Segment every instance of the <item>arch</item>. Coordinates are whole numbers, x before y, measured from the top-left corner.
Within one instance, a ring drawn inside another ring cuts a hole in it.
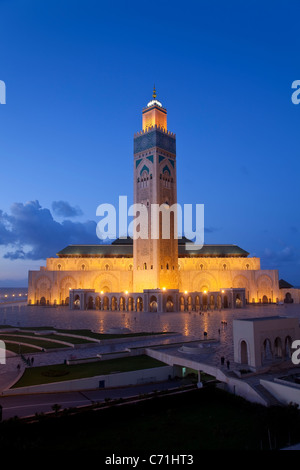
[[[286,337],[284,343],[284,355],[286,359],[290,359],[291,357],[292,351],[292,339],[289,335],[287,336]]]
[[[240,294],[236,294],[235,299],[235,304],[236,308],[241,308],[242,306],[242,300]]]
[[[150,299],[150,303],[149,308],[150,306],[150,312],[157,312],[158,303],[157,302],[157,297],[152,295]]]
[[[293,303],[293,299],[291,294],[292,293],[288,292],[285,294],[284,303]]]
[[[242,340],[240,344],[240,359],[242,364],[248,364],[248,346],[246,341],[244,340]]]
[[[125,311],[126,309],[126,302],[124,297],[122,295],[119,300],[119,303],[120,311]]]
[[[41,297],[39,302],[41,306],[45,306],[46,304],[46,298],[43,296]]]
[[[196,310],[199,310],[200,308],[200,299],[199,295],[196,295],[195,298],[195,306]]]
[[[80,296],[77,294],[74,299],[74,304],[73,304],[75,309],[80,309]]]
[[[266,362],[274,360],[273,359],[273,355],[272,346],[271,342],[269,338],[266,338],[263,343],[263,349],[262,354],[263,352],[262,362]]]
[[[111,299],[111,310],[113,311],[117,310],[118,305],[117,303],[117,299],[114,295]]]
[[[265,295],[263,295],[262,299],[262,303],[265,304],[269,303],[268,302],[268,297]]]
[[[166,173],[165,172],[169,174],[170,177],[171,175],[171,171],[168,166],[169,165],[165,165],[163,169],[162,170],[162,174]]]
[[[224,294],[223,301],[223,307],[225,308],[229,308],[229,303],[227,293],[225,296]]]
[[[92,296],[89,296],[88,300],[87,309],[93,309],[94,307],[94,300]]]
[[[207,294],[203,294],[202,297],[202,301],[203,307],[207,307],[208,303],[208,298]]]
[[[101,300],[99,296],[97,296],[95,300],[95,306],[98,311],[101,307]]]
[[[150,173],[149,168],[145,165],[141,168],[140,173],[141,176],[143,172],[147,172],[149,174]]]
[[[142,297],[138,297],[136,300],[136,310],[139,312],[143,311],[143,301]]]
[[[69,293],[70,289],[75,289],[77,288],[77,284],[75,279],[71,276],[66,276],[62,278],[60,282],[60,297],[62,301],[68,305],[67,298],[69,297]]]
[[[215,307],[215,298],[213,294],[211,294],[210,297],[210,302],[209,300],[210,308],[210,309],[214,309]]]
[[[192,287],[191,291],[196,292],[203,292],[204,290],[209,291],[217,291],[217,282],[215,277],[210,273],[205,271],[201,271],[196,274],[192,282]]]
[[[134,299],[133,297],[129,297],[128,300],[128,311],[134,311]]]
[[[95,276],[93,282],[92,281],[92,286],[95,290],[95,292],[99,292],[103,291],[104,293],[104,287],[108,288],[107,292],[118,292],[120,291],[119,286],[119,282],[116,276],[110,272],[105,272],[107,273],[102,273]]]
[[[180,311],[184,311],[185,309],[185,301],[183,296],[180,296],[179,303],[180,301]]]
[[[282,342],[280,337],[276,337],[275,341],[274,342],[274,353],[275,357],[282,358],[283,353],[282,346]]]
[[[108,296],[104,296],[103,299],[103,310],[108,310],[109,308],[109,300]]]
[[[166,311],[169,312],[173,312],[174,310],[174,304],[172,296],[168,296],[166,304]]]
[[[220,309],[222,308],[222,298],[220,294],[218,294],[217,297],[217,308]]]
[[[243,288],[248,289],[249,283],[248,279],[244,276],[242,275],[238,275],[234,277],[232,284],[233,288]]]
[[[192,310],[193,304],[192,300],[192,296],[190,294],[187,299],[187,306],[188,310]]]

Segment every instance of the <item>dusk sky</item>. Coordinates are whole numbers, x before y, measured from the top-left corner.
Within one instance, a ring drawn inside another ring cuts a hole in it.
[[[217,0],[143,2],[55,0],[0,0],[0,79],[6,83],[6,105],[0,105],[0,149],[1,171],[0,226],[0,286],[26,286],[28,270],[44,266],[46,257],[51,257],[68,244],[99,243],[96,233],[96,208],[101,203],[117,204],[119,195],[127,195],[129,205],[133,199],[133,135],[142,128],[142,109],[151,98],[154,82],[158,98],[168,110],[168,129],[177,134],[178,203],[205,204],[205,243],[236,244],[261,260],[261,269],[279,269],[279,276],[296,286],[300,286],[300,229],[299,214],[300,192],[300,106],[292,103],[292,82],[300,79],[300,1],[263,1]]]

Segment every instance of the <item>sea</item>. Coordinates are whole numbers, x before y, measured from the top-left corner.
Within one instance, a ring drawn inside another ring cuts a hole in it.
[[[0,304],[6,303],[10,303],[21,302],[27,301],[28,290],[27,286],[26,288],[22,287],[1,287],[0,290]]]

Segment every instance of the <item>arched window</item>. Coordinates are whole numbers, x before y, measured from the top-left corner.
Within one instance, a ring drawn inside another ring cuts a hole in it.
[[[166,269],[169,270],[169,264],[167,263],[166,265]]]
[[[110,268],[108,264],[105,265],[105,269],[107,272]]]
[[[131,263],[128,267],[128,270],[131,271],[132,271],[133,267],[133,266]]]
[[[146,261],[143,265],[144,270],[147,270],[147,264]]]
[[[226,270],[227,268],[226,264],[223,264],[223,270]]]
[[[81,270],[85,270],[85,265],[83,263],[81,266]]]
[[[61,264],[57,264],[59,265],[57,267],[60,272],[61,269]]]

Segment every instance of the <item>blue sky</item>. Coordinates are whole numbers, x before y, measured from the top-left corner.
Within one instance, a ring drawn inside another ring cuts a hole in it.
[[[168,128],[177,134],[178,203],[205,204],[205,243],[235,243],[261,259],[262,268],[279,268],[279,277],[300,286],[299,159],[299,137],[300,107],[291,103],[292,82],[300,78],[300,46],[299,23],[300,5],[298,1],[213,1],[163,2],[158,3],[84,0],[0,0],[0,80],[5,81],[7,89],[6,105],[0,105],[0,160],[1,164],[0,211],[0,285],[25,284],[28,270],[43,265],[47,256],[53,256],[68,243],[95,243],[96,207],[103,202],[117,204],[119,195],[126,195],[132,203],[133,183],[133,134],[141,128],[141,111],[150,99],[155,82],[158,96],[168,111]]]

